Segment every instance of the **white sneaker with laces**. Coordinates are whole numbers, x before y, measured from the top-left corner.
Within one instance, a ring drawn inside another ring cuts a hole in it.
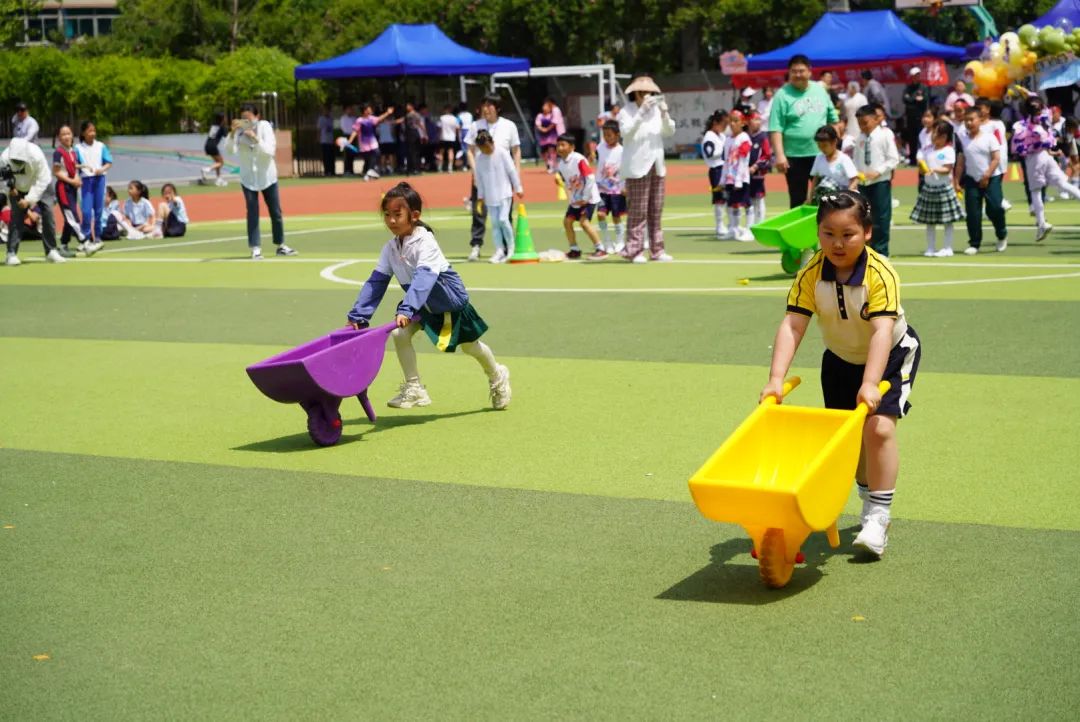
[[[650,260],[656,262],[670,262],[675,261],[673,257],[665,251],[661,251],[660,253],[652,256]]]
[[[880,558],[883,554],[888,542],[888,530],[891,522],[888,513],[879,509],[870,512],[864,521],[862,529],[853,542],[855,548],[865,550]]]
[[[49,251],[46,257],[47,261],[53,263],[63,263],[67,260],[56,250],[54,249]]]
[[[1054,226],[1050,224],[1048,224],[1038,229],[1035,238],[1035,242],[1040,242],[1044,240],[1049,234],[1053,230]]]
[[[964,251],[964,255],[976,255],[979,251],[979,249],[973,246],[968,246]]]
[[[943,248],[934,253],[935,257],[943,258],[948,257],[953,257],[954,253],[952,248]]]
[[[425,388],[417,381],[405,381],[400,385],[398,394],[387,402],[388,407],[406,409],[431,405],[431,400]]]
[[[17,255],[13,253],[8,253],[6,257],[5,264],[7,266],[17,266],[21,265],[21,262]]]
[[[500,248],[490,257],[489,262],[493,264],[500,264],[505,262],[507,257],[505,251]]]
[[[738,228],[735,233],[735,240],[741,242],[753,242],[755,239],[749,228]]]
[[[100,250],[104,246],[103,242],[88,242],[83,244],[82,249],[86,257],[90,257]]]
[[[616,243],[613,247],[612,254],[621,254],[625,247],[625,243],[623,242],[621,243]]]
[[[730,240],[734,239],[735,235],[732,230],[726,227],[722,227],[724,228],[717,229],[716,236],[718,240]]]
[[[490,381],[490,396],[493,408],[497,410],[501,410],[505,409],[509,406],[511,399],[510,374],[508,368],[503,365],[498,365],[495,378]]]
[[[924,251],[923,256],[926,257],[933,257],[937,254],[933,248],[929,248]]]
[[[215,185],[218,187],[225,187],[229,184],[228,183],[224,178],[219,178],[215,181]]]
[[[1003,199],[1001,203],[1001,206],[1003,210],[1008,211],[1012,208],[1012,203],[1005,199]]]
[[[996,252],[1004,252],[1007,248],[1008,244],[1007,239],[1001,239],[996,244]]]
[[[85,251],[85,247],[87,244],[86,242],[82,242],[77,245],[76,251],[83,252]]]
[[[469,254],[467,258],[467,262],[475,262],[479,260],[480,254],[480,246],[472,246]]]
[[[277,256],[294,256],[298,255],[298,252],[290,247],[284,244],[282,244],[277,248],[276,253]]]
[[[260,247],[256,246],[251,249],[251,260],[263,260],[263,256]]]
[[[648,263],[648,258],[644,252],[637,254],[632,260],[632,263],[637,264],[644,264]]]

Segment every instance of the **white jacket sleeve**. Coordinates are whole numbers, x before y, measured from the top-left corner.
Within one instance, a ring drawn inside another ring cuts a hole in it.
[[[51,169],[46,161],[43,153],[39,149],[37,152],[33,152],[30,160],[30,164],[32,171],[33,182],[29,190],[26,194],[26,200],[32,205],[37,203],[48,188],[53,178]],[[36,149],[36,145],[31,147]]]
[[[259,152],[272,158],[276,155],[276,137],[273,129],[268,121],[261,121],[258,123],[257,138],[257,147]]]
[[[506,167],[506,172],[510,180],[511,187],[514,193],[522,193],[522,186],[520,178],[512,158],[507,154],[504,159],[504,163]]]

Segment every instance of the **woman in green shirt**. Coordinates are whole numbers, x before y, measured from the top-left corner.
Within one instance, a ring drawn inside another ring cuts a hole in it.
[[[774,95],[769,122],[770,140],[773,148],[776,168],[786,175],[791,208],[804,204],[807,199],[811,168],[819,151],[813,136],[821,126],[838,122],[838,114],[827,92],[820,83],[811,82],[811,62],[804,54],[791,57],[788,66],[788,82]]]

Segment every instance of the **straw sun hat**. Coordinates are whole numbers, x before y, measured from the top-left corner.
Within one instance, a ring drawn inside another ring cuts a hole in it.
[[[650,76],[639,76],[632,81],[625,91],[626,95],[629,96],[635,92],[646,92],[658,94],[662,92]]]

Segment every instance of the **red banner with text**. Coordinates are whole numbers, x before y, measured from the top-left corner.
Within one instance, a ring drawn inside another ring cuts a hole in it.
[[[945,64],[942,60],[929,58],[908,60],[825,66],[813,66],[813,79],[818,79],[821,73],[827,70],[833,72],[835,84],[845,84],[851,81],[861,81],[861,75],[864,70],[869,70],[877,80],[883,83],[909,83],[909,70],[917,66],[921,71],[921,81],[930,86],[942,86],[950,84]],[[787,69],[741,73],[730,75],[733,85],[738,88],[753,87],[779,87],[787,81]]]

